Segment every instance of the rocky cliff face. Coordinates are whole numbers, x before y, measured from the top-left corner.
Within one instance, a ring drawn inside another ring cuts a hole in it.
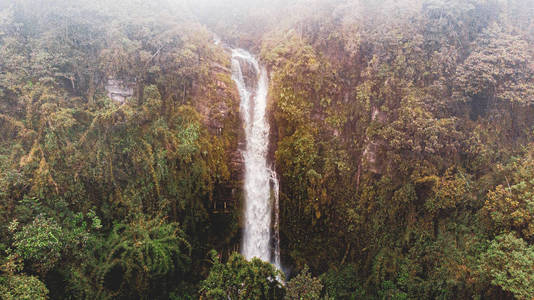
[[[385,165],[384,161],[380,159],[379,154],[380,148],[383,144],[383,141],[376,139],[369,139],[368,137],[364,151],[362,155],[362,159],[364,170],[377,174],[381,174]],[[373,107],[372,110],[371,121],[381,123],[386,123],[386,114],[381,111],[377,107]]]
[[[112,78],[109,78],[105,86],[105,89],[109,98],[119,103],[124,103],[126,100],[134,95],[134,89],[135,83],[131,82],[126,82]]]
[[[255,69],[255,67],[246,60],[242,58],[238,57],[235,58],[240,61],[241,69],[245,82],[246,88],[251,91],[256,90],[257,86],[258,79],[258,75]]]
[[[221,60],[212,62],[209,72],[209,79],[208,83],[201,86],[197,86],[193,96],[194,99],[193,104],[202,117],[202,121],[208,129],[214,140],[218,140],[219,146],[224,147],[225,157],[225,161],[228,167],[230,175],[230,181],[220,183],[216,191],[213,196],[214,207],[214,211],[229,213],[233,208],[239,213],[239,200],[241,193],[242,170],[244,170],[242,156],[240,150],[243,148],[244,134],[239,114],[239,107],[240,99],[236,88],[231,78],[230,57],[229,52],[221,47]]]

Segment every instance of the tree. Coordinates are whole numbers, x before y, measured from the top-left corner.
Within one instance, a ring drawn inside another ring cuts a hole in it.
[[[497,232],[507,232],[514,231],[520,236],[528,241],[534,241],[534,201],[532,197],[532,191],[534,187],[534,162],[529,155],[523,158],[515,159],[505,168],[511,170],[511,174],[504,174],[503,183],[498,185],[493,189],[488,191],[485,203],[481,212],[488,219],[490,226],[490,231]]]
[[[182,274],[189,268],[191,247],[179,225],[173,222],[169,223],[160,218],[149,218],[145,216],[140,216],[128,223],[119,223],[115,225],[107,238],[93,238],[89,243],[84,261],[72,270],[69,279],[70,284],[69,288],[78,298],[89,299],[95,298],[108,299],[118,294],[136,298],[147,298],[153,293],[157,294],[162,291],[150,287],[175,272]]]
[[[534,103],[534,89],[530,83],[534,78],[534,69],[531,64],[532,56],[528,43],[519,36],[506,33],[502,28],[495,25],[485,31],[473,44],[474,49],[463,63],[456,68],[455,93],[457,98],[472,104],[471,118],[475,118],[486,113],[500,104],[514,104],[520,108]]]
[[[513,233],[508,233],[497,236],[490,244],[486,252],[481,255],[479,271],[481,276],[489,280],[492,285],[499,287],[503,290],[512,293],[517,299],[526,300],[532,299],[532,295],[534,295],[534,247],[528,245],[523,239],[515,237]]]
[[[14,252],[30,264],[36,271],[42,275],[46,274],[48,271],[54,267],[61,257],[63,248],[66,246],[65,233],[55,220],[43,216],[39,216],[31,223],[26,225],[19,231],[14,234]]]
[[[213,265],[207,278],[201,284],[200,292],[202,298],[217,300],[233,299],[237,300],[254,299],[280,299],[283,294],[283,286],[281,280],[283,280],[283,274],[272,265],[257,258],[247,261],[242,255],[235,253],[231,255],[226,264],[221,263],[216,252],[212,251],[210,254]]]
[[[319,299],[323,286],[323,285],[319,279],[311,276],[308,266],[306,265],[301,272],[287,283],[285,299],[288,300],[306,300]]]
[[[21,275],[10,275],[6,276],[0,276],[0,300],[47,300],[49,291],[44,284],[37,278],[33,276]]]

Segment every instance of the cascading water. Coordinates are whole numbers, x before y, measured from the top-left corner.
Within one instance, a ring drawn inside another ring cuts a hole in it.
[[[233,49],[232,54],[232,79],[236,82],[241,100],[240,108],[244,124],[246,140],[246,148],[243,153],[245,169],[244,180],[245,208],[244,218],[245,222],[242,249],[242,253],[246,259],[257,257],[264,261],[271,262],[280,268],[280,257],[278,227],[278,181],[275,171],[267,166],[267,159],[269,139],[269,125],[266,118],[266,113],[268,82],[267,72],[250,53],[241,49]],[[274,236],[271,235],[272,212],[273,206],[275,210],[274,223]],[[275,246],[271,248],[271,237]]]
[[[274,264],[277,268],[281,270],[280,251],[279,223],[279,183],[277,175],[275,171],[271,169],[271,181],[273,185],[274,207],[274,218],[275,218],[273,227],[275,232],[274,233],[274,244],[275,242],[274,251]]]

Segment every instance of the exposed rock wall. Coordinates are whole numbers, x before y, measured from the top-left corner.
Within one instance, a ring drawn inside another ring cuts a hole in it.
[[[362,159],[364,170],[372,172],[377,174],[381,174],[384,166],[384,162],[380,159],[379,155],[380,147],[383,143],[383,142],[379,140],[371,139],[367,138],[366,145],[364,151],[362,155]],[[372,110],[371,121],[382,123],[386,122],[386,114],[381,111],[377,107],[373,107]]]
[[[124,103],[126,100],[134,95],[134,89],[135,83],[131,82],[127,82],[113,78],[109,78],[105,86],[106,91],[109,98],[119,103]]]

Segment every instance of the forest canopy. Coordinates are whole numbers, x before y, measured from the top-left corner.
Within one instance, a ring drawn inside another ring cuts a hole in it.
[[[0,2],[0,299],[491,299],[530,299],[534,298],[534,8],[532,0],[316,0],[268,1],[152,0],[9,0]],[[232,77],[231,48],[244,48],[256,56],[269,75],[267,116],[270,124],[269,162],[279,175],[281,270],[259,259],[247,260],[239,254],[244,224],[243,161],[241,153],[244,139],[239,94]]]

